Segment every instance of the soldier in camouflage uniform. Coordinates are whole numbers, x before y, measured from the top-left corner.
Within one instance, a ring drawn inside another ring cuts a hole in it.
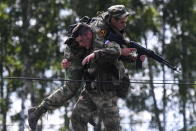
[[[120,47],[120,45],[115,42],[105,41],[99,41],[95,39],[96,37],[90,27],[86,27],[87,32],[83,34],[84,30],[80,32],[76,38],[77,43],[82,43],[87,46],[90,45],[89,49],[91,50],[91,54],[90,54],[83,59],[82,64],[85,65],[87,64],[88,68],[87,68],[84,76],[87,81],[85,88],[82,92],[72,113],[71,120],[71,126],[72,130],[77,131],[87,131],[87,125],[92,115],[96,112],[100,116],[104,123],[105,127],[107,131],[120,131],[120,125],[119,120],[120,122],[119,111],[117,105],[117,100],[119,96],[122,97],[126,96],[127,90],[129,86],[129,81],[126,76],[125,69],[123,65],[119,60],[120,55],[127,56],[135,49],[131,48],[126,48],[128,52],[124,52]],[[122,90],[126,89],[126,91]]]
[[[53,93],[43,100],[41,104],[35,107],[30,108],[28,111],[28,119],[29,125],[32,130],[35,130],[36,128],[37,123],[39,119],[43,114],[49,110],[53,110],[57,108],[58,108],[64,104],[75,95],[78,90],[81,86],[81,81],[68,81],[66,82],[65,82],[64,86],[54,91]],[[63,68],[66,68],[66,74],[69,80],[81,80],[83,76],[84,67],[81,63],[83,58],[87,55],[88,51],[88,49],[86,49],[77,43],[74,38],[74,36],[73,34],[73,38],[68,38],[65,43],[67,46],[64,53],[65,55],[65,59],[62,60],[61,64]]]
[[[117,97],[125,98],[128,92],[129,82],[128,74],[125,71],[124,62],[125,60],[129,62],[133,60],[133,58],[130,54],[134,49],[130,48],[122,47],[120,43],[115,43],[117,42],[107,40],[107,34],[111,31],[120,35],[124,35],[124,29],[126,25],[127,18],[129,14],[123,5],[116,5],[109,8],[108,7],[108,11],[103,13],[99,16],[92,20],[90,24],[94,35],[94,41],[93,45],[94,51],[83,60],[82,64],[90,63],[89,67],[86,73],[86,79],[94,82],[87,82],[86,86],[79,99],[72,113],[71,120],[72,130],[77,131],[87,131],[87,123],[94,112],[97,112],[103,121],[107,131],[120,131],[119,114],[117,104]],[[143,61],[145,56],[142,56],[141,59]],[[126,58],[120,58],[124,56]]]
[[[122,38],[126,39],[126,37],[125,30],[127,21],[130,14],[127,10],[124,5],[114,5],[110,7],[109,7],[107,11],[99,13],[99,15],[91,20],[90,24],[92,29],[95,34],[95,39],[98,41],[105,41],[107,40],[110,33],[117,34],[115,35],[122,36]],[[136,60],[133,60],[131,56],[125,56],[127,57],[122,56],[121,55],[120,60],[123,60],[123,62],[133,62]],[[127,52],[127,50],[128,48],[124,45],[122,43],[118,43],[123,50],[123,52]],[[145,59],[145,55],[141,55],[140,58],[141,61],[144,61]],[[127,49],[125,49],[123,48],[127,48]]]
[[[96,43],[99,43],[103,41],[107,41],[108,39],[109,34],[112,33],[116,35],[120,36],[125,39],[126,39],[126,37],[125,30],[127,21],[130,14],[127,10],[124,5],[113,5],[107,9],[107,11],[101,13],[96,17],[91,19],[90,25],[95,35],[95,41],[99,41]],[[121,49],[121,53],[122,55],[118,58],[120,64],[118,65],[121,66],[119,69],[124,69],[124,63],[131,63],[136,61],[136,56],[133,57],[134,54],[127,55],[129,52],[131,48],[127,48],[126,45],[122,44],[123,43],[118,43]],[[126,96],[128,92],[128,88],[124,87],[126,88],[119,88],[118,93],[119,96],[123,98],[126,97]],[[122,70],[118,73],[122,73],[120,75],[121,79],[125,79],[127,82],[129,79],[128,74],[123,71],[125,70]],[[138,58],[142,63],[145,59],[145,55],[142,55]],[[119,41],[110,41],[111,43],[115,43]]]

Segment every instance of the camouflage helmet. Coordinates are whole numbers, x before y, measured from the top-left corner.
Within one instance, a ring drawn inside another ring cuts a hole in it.
[[[114,5],[108,8],[108,12],[111,17],[118,18],[119,19],[130,15],[130,14],[127,10],[124,5]]]

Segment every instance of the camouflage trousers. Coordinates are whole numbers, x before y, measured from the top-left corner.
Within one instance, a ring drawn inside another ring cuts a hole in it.
[[[120,131],[120,122],[119,111],[117,105],[117,98],[118,98],[114,92],[110,91],[102,93],[100,91],[99,93],[97,92],[90,93],[86,90],[84,90],[78,100],[72,113],[71,120],[71,130],[76,131],[88,131],[87,126],[88,120],[89,122],[92,117],[92,113],[93,114],[96,112],[99,117],[103,120],[104,126],[106,130],[107,131]]]
[[[63,105],[64,104],[75,95],[76,95],[77,92],[80,87],[81,89],[81,81],[68,81],[66,82],[65,82],[64,86],[59,88],[59,89],[56,90],[46,98],[44,99],[40,105],[42,107],[46,109],[47,110],[53,110]],[[73,80],[80,80],[82,79],[83,71],[81,68],[75,69],[75,68],[73,69],[71,68],[67,70],[68,79]]]

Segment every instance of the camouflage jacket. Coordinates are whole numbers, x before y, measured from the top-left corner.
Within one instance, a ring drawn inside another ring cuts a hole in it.
[[[93,18],[91,23],[90,24],[91,27],[95,35],[95,40],[100,41],[107,41],[108,34],[112,32],[114,34],[116,34],[123,37],[124,39],[126,36],[126,35],[124,31],[125,30],[119,31],[114,27],[110,24],[110,22],[108,12],[104,12],[100,14],[97,17]],[[128,63],[133,62],[131,58],[133,57],[130,56],[121,56],[118,58],[124,62]],[[119,44],[121,48],[126,48],[126,46],[124,44],[118,43]],[[113,42],[112,40],[111,42]]]
[[[109,42],[109,43],[97,40],[98,39],[94,39],[93,46],[91,50],[95,53],[95,59],[92,60],[88,65],[86,72],[87,79],[93,80],[94,82],[90,83],[92,84],[88,86],[91,88],[100,88],[104,89],[109,88],[119,87],[119,81],[122,80],[123,77],[125,77],[125,69],[123,64],[119,59],[121,53],[121,49],[119,45],[115,42]],[[99,81],[103,81],[104,82],[99,82]]]
[[[64,51],[64,58],[68,59],[71,63],[70,69],[75,69],[73,68],[79,69],[83,69],[83,67],[81,63],[85,56],[87,56],[89,52],[90,51],[84,48],[79,46],[77,42],[76,43],[75,39],[71,38],[68,38],[65,43],[66,45],[66,47]]]
[[[109,16],[107,12],[106,12],[99,14],[97,17],[93,18],[91,23],[90,24],[90,25],[92,29],[95,34],[95,39],[100,40],[100,41],[107,40],[107,35],[111,32],[112,32],[119,35],[123,37],[125,37],[125,33],[124,30],[120,31],[119,31],[114,27],[110,24],[110,21]],[[120,45],[121,47],[121,43],[117,43]]]
[[[66,45],[67,43],[67,46],[65,50],[65,58],[66,58],[71,61],[71,65],[70,70],[75,69],[84,70],[86,79],[96,81],[113,81],[107,84],[102,82],[101,86],[106,87],[104,86],[110,87],[119,86],[120,83],[118,81],[125,77],[125,69],[123,64],[119,59],[121,53],[121,49],[118,43],[112,42],[109,43],[101,41],[94,39],[93,44],[92,42],[92,47],[88,50],[84,48],[79,47],[77,43],[74,40],[70,42],[68,38]],[[82,66],[81,61],[82,63],[83,58],[94,51],[95,55],[95,59],[85,66]],[[90,87],[97,87],[97,83],[92,83],[91,82]],[[96,36],[93,37],[96,38]],[[100,88],[100,83],[99,86]]]

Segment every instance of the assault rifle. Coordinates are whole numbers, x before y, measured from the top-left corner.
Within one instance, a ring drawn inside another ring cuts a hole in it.
[[[142,61],[140,60],[140,56],[143,55],[145,55],[165,65],[172,69],[172,70],[177,71],[178,71],[176,67],[172,66],[169,62],[157,54],[153,51],[149,49],[147,49],[137,43],[133,41],[129,41],[124,39],[123,37],[112,32],[109,32],[106,39],[110,41],[114,41],[121,45],[125,45],[128,48],[136,48],[137,50],[137,52],[138,56],[137,54],[136,64],[136,68],[142,68]]]

